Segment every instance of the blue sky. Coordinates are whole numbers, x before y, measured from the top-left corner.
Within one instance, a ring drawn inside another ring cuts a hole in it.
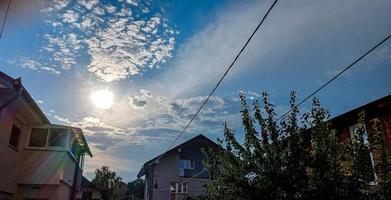
[[[92,177],[94,169],[107,164],[126,180],[133,179],[144,162],[163,152],[188,121],[230,63],[273,1],[195,1],[189,0],[143,1],[139,0],[107,1],[70,1],[13,0],[3,36],[0,40],[0,69],[14,77],[22,77],[23,84],[37,101],[52,123],[66,124],[82,127],[95,157],[86,160],[86,175]],[[297,90],[299,100],[307,95],[386,36],[391,33],[391,2],[386,0],[373,1],[369,0],[323,1],[297,0],[279,2],[266,21],[199,117],[192,125],[180,142],[202,133],[213,139],[222,137],[222,125],[226,120],[241,135],[238,95],[239,91],[245,91],[248,95],[257,98],[262,91],[269,92],[279,114],[286,111],[290,90]],[[387,42],[318,94],[323,106],[328,107],[334,116],[389,94],[391,90],[391,41]],[[114,103],[110,109],[96,108],[89,97],[99,90],[113,91]],[[3,0],[0,4],[0,18],[4,16],[6,4]]]

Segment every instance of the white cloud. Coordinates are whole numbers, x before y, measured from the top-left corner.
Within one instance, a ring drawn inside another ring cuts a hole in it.
[[[44,12],[52,12],[57,10],[61,10],[66,7],[69,3],[69,0],[54,0],[50,2],[51,4],[50,6],[44,9],[41,10]]]
[[[390,28],[385,25],[390,20],[378,20],[382,19],[390,19],[387,10],[391,5],[385,1],[377,1],[376,5],[372,1],[360,0],[345,1],[341,5],[335,1],[315,1],[279,2],[264,23],[225,79],[224,84],[240,76],[244,79],[255,72],[262,77],[262,72],[277,71],[284,73],[288,70],[301,72],[303,69],[315,71],[328,71],[336,63],[344,59],[343,55],[350,58],[360,54],[359,48],[373,45],[369,41],[375,41],[384,36],[383,32],[389,34]],[[261,17],[267,10],[271,2],[267,1],[253,1],[248,3],[231,5],[222,9],[215,19],[178,47],[178,52],[169,68],[146,87],[160,91],[165,90],[168,96],[179,96],[197,94],[209,90],[221,76],[232,61],[254,29]],[[311,58],[310,53],[320,56],[328,57],[322,61]],[[328,63],[319,68],[319,64],[326,62],[334,63],[332,66]],[[364,32],[361,28],[365,25],[370,28]]]
[[[63,19],[62,21],[68,23],[72,23],[77,21],[79,17],[79,14],[72,10],[68,10],[62,15]]]
[[[27,58],[21,58],[21,63],[22,67],[32,70],[38,70],[38,69],[40,65],[40,63],[34,60]]]
[[[147,103],[147,102],[144,97],[136,96],[132,97],[129,97],[129,102],[130,100],[129,104],[135,109],[141,109],[145,107]]]
[[[93,6],[97,5],[99,2],[99,0],[78,0],[78,4],[84,6],[87,10],[91,10]]]
[[[54,69],[55,68],[45,67],[41,67],[40,69],[44,71],[46,71],[53,74],[61,74],[61,72]]]
[[[175,36],[177,33],[171,26],[167,24],[167,20],[158,13],[154,15],[146,15],[141,10],[153,5],[141,3],[137,1],[127,1],[115,6],[111,4],[101,3],[97,0],[92,1],[78,0],[76,5],[73,3],[62,2],[61,7],[55,4],[44,12],[58,13],[53,19],[45,20],[58,32],[53,34],[45,34],[44,37],[48,42],[47,46],[41,47],[43,51],[51,55],[52,61],[60,65],[62,69],[71,69],[77,62],[81,53],[86,53],[89,57],[89,62],[86,69],[100,80],[106,82],[117,81],[132,76],[137,75],[146,68],[155,68],[172,56],[172,52],[175,46]],[[83,32],[76,35],[75,32]]]
[[[138,165],[137,163],[133,161],[126,158],[119,157],[117,153],[114,151],[100,150],[102,149],[97,148],[97,144],[91,143],[89,145],[91,150],[93,154],[93,158],[87,157],[86,156],[85,161],[84,172],[91,173],[95,172],[95,170],[102,167],[103,166],[109,166],[111,170],[113,170],[119,173],[133,172],[134,171],[139,170]]]

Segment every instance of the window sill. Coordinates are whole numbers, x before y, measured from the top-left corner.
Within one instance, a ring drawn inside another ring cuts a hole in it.
[[[47,148],[33,147],[29,147],[31,146],[27,147],[26,146],[25,150],[29,150],[42,151],[52,151],[59,152],[63,152],[67,151],[65,149],[57,148]]]
[[[20,153],[19,152],[19,149],[18,151],[17,147],[12,146],[14,145],[8,144],[9,147],[16,152]]]

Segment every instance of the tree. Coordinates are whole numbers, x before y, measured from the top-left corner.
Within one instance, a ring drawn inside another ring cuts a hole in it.
[[[330,115],[328,111],[320,106],[318,99],[314,98],[312,104],[312,109],[308,112],[301,114],[296,106],[296,94],[292,91],[290,102],[291,112],[279,121],[276,117],[274,106],[269,100],[268,94],[262,93],[262,106],[257,100],[253,106],[253,115],[244,94],[240,94],[241,102],[241,113],[244,130],[244,144],[239,143],[235,137],[235,132],[225,124],[223,139],[218,140],[219,148],[205,151],[205,165],[209,171],[212,181],[206,188],[206,199],[225,199],[229,200],[266,199],[365,199],[376,198],[373,194],[373,188],[370,184],[373,177],[371,176],[372,168],[369,158],[369,145],[365,142],[363,125],[364,115],[360,116],[359,124],[361,124],[354,138],[343,143],[338,141],[337,132],[332,127],[329,119]],[[378,191],[376,199],[387,193],[390,184],[386,181]]]
[[[144,196],[144,189],[145,185],[144,184],[144,180],[140,178],[138,178],[134,180],[129,182],[127,186],[127,195],[131,195],[135,198],[140,198],[141,200]]]
[[[119,182],[123,179],[115,174],[117,173],[111,170],[110,170],[108,166],[103,166],[99,169],[96,169],[95,173],[95,177],[93,178],[92,183],[108,188],[110,197],[110,199],[118,199],[118,190],[117,192]]]

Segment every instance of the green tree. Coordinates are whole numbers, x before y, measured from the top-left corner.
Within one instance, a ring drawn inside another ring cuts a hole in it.
[[[332,127],[329,119],[330,115],[328,111],[320,106],[318,99],[313,98],[311,111],[300,114],[296,106],[296,94],[292,91],[290,102],[291,112],[280,120],[277,120],[273,105],[269,100],[268,94],[262,93],[262,102],[255,101],[252,112],[244,94],[240,94],[241,102],[241,113],[244,130],[244,144],[239,143],[235,137],[235,132],[225,124],[224,137],[218,140],[219,148],[205,151],[205,165],[209,171],[212,181],[206,188],[206,199],[244,200],[251,199],[365,199],[375,198],[373,194],[373,188],[370,183],[373,179],[372,174],[372,167],[369,157],[369,145],[365,140],[365,131],[363,125],[364,115],[360,116],[358,130],[352,139],[343,143],[338,140],[337,133]],[[383,189],[390,184],[386,182],[379,187],[378,194],[384,195],[389,190]]]
[[[116,172],[110,170],[108,166],[103,166],[99,169],[96,169],[95,172],[95,176],[91,182],[97,185],[104,186],[104,187],[109,189],[110,200],[111,199],[118,199],[118,185],[121,180],[122,182],[122,178],[116,175]]]
[[[127,186],[127,195],[130,195],[134,197],[134,198],[138,198],[142,199],[144,196],[144,189],[145,185],[144,184],[144,180],[140,178],[138,178],[134,180],[129,182]]]

